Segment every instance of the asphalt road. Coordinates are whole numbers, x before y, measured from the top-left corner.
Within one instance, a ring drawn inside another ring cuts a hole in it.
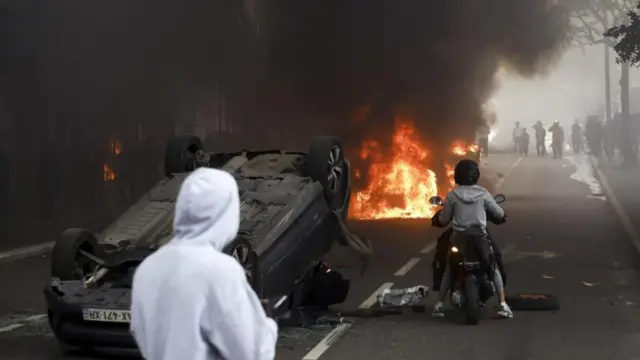
[[[577,157],[564,160],[542,159],[530,156],[519,161],[513,154],[495,154],[482,174],[508,198],[505,207],[509,215],[509,223],[492,229],[494,236],[503,249],[509,280],[508,293],[544,293],[558,295],[563,308],[554,312],[516,312],[514,320],[493,319],[492,308],[486,308],[486,318],[477,326],[465,326],[459,313],[452,311],[443,319],[431,318],[429,308],[424,314],[406,310],[403,314],[374,318],[357,318],[343,336],[322,349],[313,350],[333,328],[283,329],[277,360],[321,359],[326,360],[389,359],[512,360],[594,359],[626,360],[640,359],[640,289],[636,273],[639,258],[610,207],[592,185],[586,159]],[[370,305],[366,300],[383,284],[393,283],[393,287],[406,287],[420,284],[431,285],[430,261],[438,230],[429,228],[427,220],[415,221],[353,222],[353,228],[371,240],[377,251],[365,275],[360,276],[358,267],[344,249],[333,251],[328,260],[334,269],[344,272],[353,282],[348,301],[340,307],[347,309]],[[39,317],[44,306],[40,290],[47,280],[48,261],[45,257],[0,265],[0,359],[35,360],[71,359],[62,355],[43,318]],[[395,275],[411,258],[419,258],[418,263],[403,275]],[[115,358],[124,354],[107,352],[92,357],[75,359]],[[424,303],[430,308],[436,296],[432,294]],[[545,251],[552,256],[543,257]]]

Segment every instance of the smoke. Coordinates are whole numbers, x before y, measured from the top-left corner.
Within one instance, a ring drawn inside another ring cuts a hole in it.
[[[309,111],[322,116],[333,131],[343,135],[343,140],[352,144],[359,143],[365,135],[390,135],[394,115],[412,116],[419,130],[432,143],[449,144],[454,138],[472,138],[477,126],[487,120],[483,107],[496,87],[494,79],[500,66],[528,77],[546,71],[565,43],[568,20],[563,11],[544,0],[455,0],[441,1],[407,0],[333,0],[317,1],[273,0],[261,8],[257,19],[267,26],[263,38],[268,44],[270,54],[267,66],[269,83],[285,85],[295,101]]]

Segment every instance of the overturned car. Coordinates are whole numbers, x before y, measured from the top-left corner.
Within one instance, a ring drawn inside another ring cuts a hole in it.
[[[248,280],[260,298],[271,298],[286,295],[289,309],[302,305],[322,307],[344,302],[350,282],[323,265],[322,260],[336,240],[344,246],[354,239],[345,226],[350,197],[350,166],[344,155],[340,141],[332,137],[319,137],[313,140],[307,153],[280,151],[242,151],[235,153],[206,153],[198,137],[184,136],[169,140],[165,155],[165,177],[135,204],[103,232],[96,234],[86,229],[67,229],[55,244],[51,259],[51,280],[44,290],[50,326],[60,343],[72,347],[136,347],[129,333],[131,284],[136,266],[147,256],[171,239],[173,211],[180,186],[189,173],[199,167],[214,167],[230,172],[238,183],[241,201],[241,220],[238,237],[224,250],[239,261],[246,271]],[[328,284],[333,290],[328,292],[319,288]]]

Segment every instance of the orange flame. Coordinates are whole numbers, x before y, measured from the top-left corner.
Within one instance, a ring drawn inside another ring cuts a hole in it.
[[[352,217],[363,219],[403,218],[430,218],[436,210],[428,201],[430,197],[438,194],[436,176],[434,172],[428,169],[425,165],[429,154],[421,145],[415,129],[411,123],[397,119],[396,131],[392,137],[391,158],[385,159],[378,142],[369,140],[364,142],[360,155],[363,160],[369,159],[372,163],[369,168],[368,175],[369,183],[365,189],[356,193],[350,209]]]
[[[105,182],[110,181],[115,181],[117,178],[117,172],[113,170],[106,164],[104,164],[103,167],[103,178]]]
[[[111,139],[110,145],[111,151],[114,156],[117,156],[121,154],[121,145],[119,141],[115,139]]]
[[[431,218],[437,209],[428,202],[430,197],[445,194],[439,191],[435,172],[427,166],[434,161],[419,139],[417,131],[411,122],[403,119],[396,119],[396,127],[392,139],[390,154],[384,154],[379,143],[373,140],[367,140],[363,142],[360,153],[360,158],[371,162],[367,174],[368,183],[365,189],[356,192],[352,199],[349,215],[353,218],[362,219],[423,218]],[[476,145],[468,145],[463,141],[458,140],[453,143],[450,150],[453,155],[463,158],[477,153],[480,148]],[[449,191],[456,186],[453,178],[454,166],[444,163]],[[355,169],[355,178],[360,179],[362,175],[359,169]]]

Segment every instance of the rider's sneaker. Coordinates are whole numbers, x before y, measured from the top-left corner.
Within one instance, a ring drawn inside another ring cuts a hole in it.
[[[444,316],[444,311],[443,313],[444,305],[442,302],[438,302],[434,307],[432,312],[432,316],[434,317],[438,317],[439,318]]]
[[[497,314],[501,317],[506,319],[513,318],[513,313],[508,305],[504,302],[499,305],[499,306]]]

